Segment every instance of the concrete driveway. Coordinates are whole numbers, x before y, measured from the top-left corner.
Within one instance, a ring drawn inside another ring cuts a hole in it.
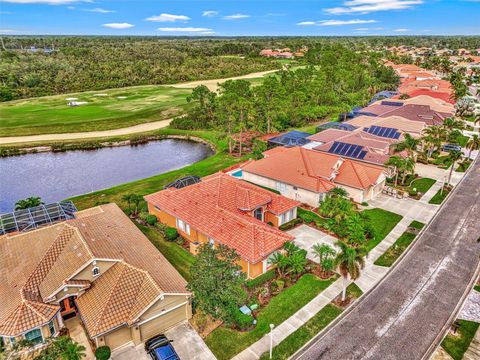
[[[216,360],[216,358],[196,331],[186,322],[185,322],[167,331],[165,335],[168,339],[173,341],[172,344],[174,348],[181,360]],[[143,343],[135,347],[132,346],[113,353],[111,359],[114,360],[151,360],[144,349],[144,345]]]
[[[309,226],[303,224],[287,232],[291,235],[295,237],[294,243],[301,248],[308,251],[307,258],[314,262],[318,263],[318,258],[314,254],[313,247],[316,243],[320,244],[324,243],[335,247],[336,238],[328,234],[316,229]]]

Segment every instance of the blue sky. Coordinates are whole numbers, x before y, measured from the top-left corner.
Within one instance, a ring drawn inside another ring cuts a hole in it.
[[[182,0],[120,0],[0,0],[0,34],[21,34],[112,35],[206,35],[226,36],[249,35],[433,35],[480,35],[480,0],[287,0],[224,0],[220,1]]]

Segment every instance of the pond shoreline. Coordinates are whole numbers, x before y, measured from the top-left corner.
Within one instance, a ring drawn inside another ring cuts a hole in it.
[[[90,141],[54,143],[50,145],[28,146],[22,146],[18,147],[14,146],[8,147],[0,147],[0,158],[17,156],[29,154],[52,152],[64,152],[80,150],[88,151],[92,151],[104,148],[111,148],[123,146],[136,146],[146,144],[153,141],[157,141],[167,139],[175,139],[186,140],[205,144],[210,147],[213,152],[216,153],[217,149],[213,143],[201,137],[186,135],[138,135],[129,139],[120,141]]]

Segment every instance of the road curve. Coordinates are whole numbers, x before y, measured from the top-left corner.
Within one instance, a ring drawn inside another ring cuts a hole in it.
[[[353,359],[400,359],[411,360],[428,358],[445,333],[447,324],[452,320],[478,272],[480,249],[480,244],[477,240],[480,236],[480,158],[477,158],[474,167],[458,185],[447,201],[409,251],[383,280],[338,320],[331,329],[313,339],[309,344],[294,355],[293,359],[309,360],[318,359],[338,360]]]

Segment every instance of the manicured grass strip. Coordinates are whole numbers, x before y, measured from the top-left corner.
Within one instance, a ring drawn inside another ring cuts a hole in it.
[[[409,226],[419,230],[420,230],[426,225],[423,223],[415,220],[413,221],[409,224]]]
[[[302,326],[286,338],[278,345],[273,349],[272,356],[273,359],[287,359],[291,356],[316,335],[321,331],[343,312],[343,309],[331,303],[323,308],[313,317]],[[364,293],[362,291],[354,282],[347,287],[347,296],[357,299]],[[269,352],[265,352],[259,359],[269,359]]]
[[[176,269],[189,283],[191,277],[190,273],[190,269],[194,261],[195,257],[189,252],[176,243],[172,242],[166,241],[160,233],[154,229],[138,224],[137,225],[139,228]]]
[[[438,205],[442,203],[447,196],[449,192],[449,191],[444,189],[442,195],[442,189],[439,189],[429,202],[431,204],[436,204]]]
[[[366,246],[367,250],[370,251],[384,239],[398,223],[402,220],[403,216],[378,208],[368,209],[363,211],[364,214],[367,214],[373,227],[375,228],[376,235],[373,239],[369,240]]]
[[[411,189],[415,188],[417,191],[423,194],[427,192],[436,182],[436,180],[428,178],[422,178],[412,182],[410,186]]]
[[[413,241],[415,239],[416,235],[410,232],[404,232],[386,252],[376,260],[374,264],[380,266],[389,267],[393,265],[393,264]],[[425,224],[414,220],[409,226],[419,230],[423,228]]]
[[[412,233],[408,232],[404,232],[388,250],[373,263],[379,266],[390,267],[413,241],[415,239],[416,235]]]
[[[311,339],[319,332],[321,331],[333,321],[337,317],[342,313],[342,309],[332,304],[328,304],[301,327],[289,336],[273,349],[272,358],[278,360],[283,359],[287,359],[291,356]],[[269,359],[269,353],[267,352],[260,357],[261,360],[265,360]]]
[[[467,160],[460,163],[459,164],[455,171],[458,172],[466,172],[466,171],[469,167],[472,161],[471,160]]]
[[[457,331],[457,336],[449,333],[443,341],[441,345],[451,357],[455,360],[461,360],[464,354],[467,350],[475,334],[478,329],[480,324],[474,322],[463,320],[457,320],[460,326]]]
[[[245,332],[238,331],[222,326],[213,331],[205,340],[208,346],[219,360],[224,360],[231,359],[233,356],[252,344],[270,331],[269,324],[273,324],[278,325],[284,321],[300,309],[331,284],[336,279],[322,280],[311,274],[306,274],[300,278],[296,284],[286,289],[272,299],[268,305],[260,311],[257,317],[257,325],[253,330]]]

